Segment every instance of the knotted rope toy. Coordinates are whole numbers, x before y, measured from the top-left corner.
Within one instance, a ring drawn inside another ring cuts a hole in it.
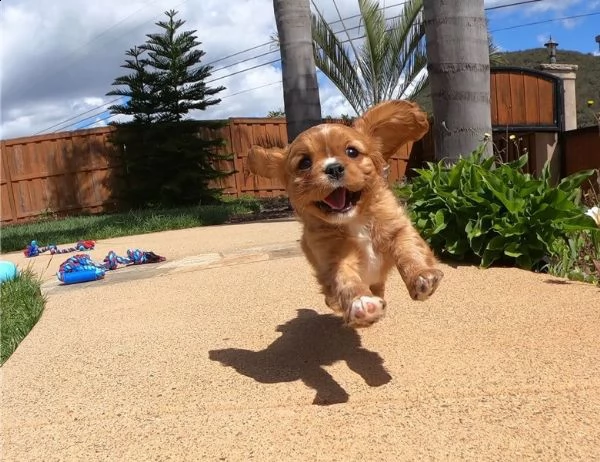
[[[74,247],[70,247],[66,249],[59,249],[56,245],[52,244],[45,246],[40,247],[36,240],[32,240],[30,244],[26,248],[23,252],[25,256],[29,258],[37,256],[48,251],[53,255],[56,254],[60,254],[69,253],[77,251],[93,250],[95,246],[95,241],[91,240],[81,240],[76,243]]]
[[[150,251],[145,251],[138,249],[127,249],[127,257],[118,256],[114,251],[110,251],[101,263],[94,262],[88,254],[79,254],[71,257],[62,263],[57,274],[57,278],[65,284],[69,284],[92,281],[102,279],[107,271],[117,269],[120,264],[126,266],[161,262],[167,259]]]

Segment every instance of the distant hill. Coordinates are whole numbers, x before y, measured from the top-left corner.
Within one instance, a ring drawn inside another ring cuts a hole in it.
[[[600,57],[573,51],[559,50],[557,52],[557,63],[574,64],[579,65],[576,80],[577,112],[578,128],[597,124],[592,112],[587,106],[587,100],[595,100],[594,111],[600,111]],[[540,63],[548,62],[547,51],[544,47],[520,51],[501,53],[502,57],[505,61],[505,65],[522,67],[535,69]],[[426,89],[416,101],[430,113],[432,107],[429,93]]]

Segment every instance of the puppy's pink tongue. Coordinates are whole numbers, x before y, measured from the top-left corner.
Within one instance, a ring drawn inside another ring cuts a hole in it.
[[[323,201],[327,204],[334,210],[341,210],[345,208],[346,202],[346,188],[336,188],[330,195],[326,197]]]

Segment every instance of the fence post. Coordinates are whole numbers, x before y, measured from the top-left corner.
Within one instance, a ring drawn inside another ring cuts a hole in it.
[[[1,140],[0,145],[0,156],[1,160],[2,176],[7,185],[7,190],[9,202],[8,207],[11,212],[12,221],[15,222],[17,221],[17,211],[16,204],[14,196],[13,187],[12,176],[6,156],[6,142]]]
[[[233,155],[233,166],[236,173],[233,174],[235,184],[236,196],[239,198],[242,194],[243,177],[245,173],[243,170],[244,168],[238,153],[234,146],[235,144],[234,135],[236,135],[236,128],[235,119],[230,117],[228,120],[227,131],[228,131],[229,147]]]
[[[233,177],[233,183],[235,187],[235,197],[240,197],[240,190],[241,186],[239,180],[239,165],[240,163],[238,158],[237,153],[233,147],[233,119],[230,117],[227,122],[227,132],[226,132],[228,144],[229,144],[228,148],[233,156],[233,170],[236,172],[232,175]]]

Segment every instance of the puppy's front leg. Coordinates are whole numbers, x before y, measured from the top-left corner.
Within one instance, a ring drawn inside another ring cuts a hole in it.
[[[326,297],[326,303],[334,310],[343,312],[345,322],[350,326],[355,327],[365,327],[370,325],[382,318],[385,312],[386,302],[381,298],[373,295],[368,285],[363,282],[358,271],[358,263],[354,264],[347,262],[341,262],[334,273],[329,275],[328,280],[323,282],[324,290]]]
[[[436,268],[437,260],[428,245],[421,237],[412,225],[407,219],[396,234],[393,240],[391,252],[394,257],[395,263],[408,289],[411,298],[418,300],[425,300],[434,293],[443,277],[443,272]]]

